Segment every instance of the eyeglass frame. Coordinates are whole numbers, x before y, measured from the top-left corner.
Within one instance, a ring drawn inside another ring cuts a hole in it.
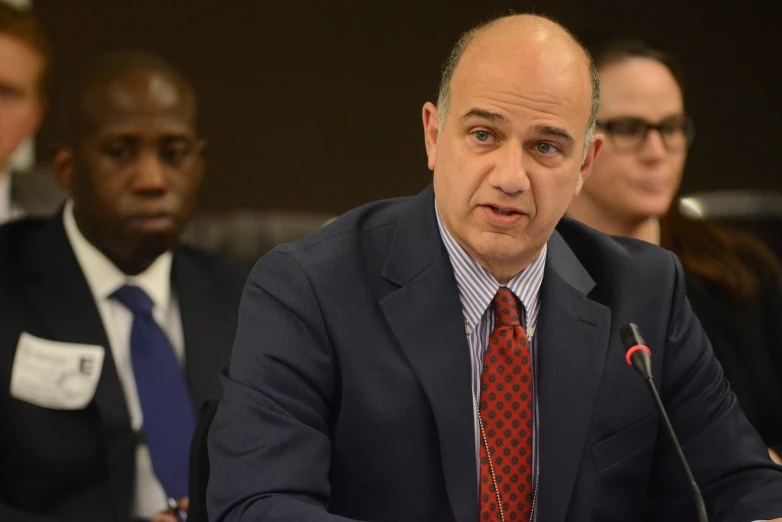
[[[617,123],[621,121],[636,121],[644,125],[644,132],[638,143],[631,147],[616,147],[618,152],[623,153],[637,152],[643,148],[647,141],[650,131],[655,130],[660,136],[662,142],[667,152],[682,152],[689,149],[694,141],[695,137],[695,121],[689,116],[684,114],[667,117],[659,123],[654,124],[642,118],[631,116],[621,116],[603,120],[598,120],[596,123],[597,127],[604,130],[615,147],[616,145],[616,138],[611,128]],[[684,124],[685,142],[685,146],[680,149],[670,147],[662,131],[671,118],[681,117]]]

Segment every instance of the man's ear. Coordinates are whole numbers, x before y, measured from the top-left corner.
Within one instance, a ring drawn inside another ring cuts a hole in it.
[[[74,156],[72,148],[61,145],[57,145],[54,150],[52,157],[52,161],[54,170],[54,175],[57,182],[63,189],[70,193],[73,185],[73,168]]]
[[[439,137],[438,129],[439,123],[439,116],[437,107],[431,101],[424,104],[422,111],[422,120],[424,129],[425,143],[429,169],[434,171],[437,145]]]
[[[588,148],[580,169],[578,182],[573,197],[576,197],[580,192],[586,179],[589,175],[594,165],[595,160],[605,140],[604,136],[598,133],[593,136],[592,142]]]

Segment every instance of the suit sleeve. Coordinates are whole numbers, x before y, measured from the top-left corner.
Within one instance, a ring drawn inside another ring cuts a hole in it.
[[[782,469],[774,466],[760,437],[747,420],[723,375],[722,369],[713,354],[709,341],[686,299],[683,271],[677,258],[671,254],[674,275],[674,289],[662,371],[656,381],[680,443],[701,490],[712,521],[741,522],[782,517]],[[661,430],[656,456],[655,474],[651,494],[663,520],[695,520],[692,495],[681,465],[666,434]]]
[[[274,251],[259,260],[248,279],[240,305],[238,329],[231,360],[221,376],[224,394],[209,433],[208,446],[211,470],[207,494],[207,507],[211,520],[218,522],[259,521],[348,521],[327,512],[330,501],[329,475],[331,456],[330,428],[335,420],[336,399],[338,392],[333,349],[315,292],[301,266],[287,254]]]

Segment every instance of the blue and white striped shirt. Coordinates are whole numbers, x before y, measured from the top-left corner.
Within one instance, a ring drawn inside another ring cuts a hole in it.
[[[454,239],[445,227],[435,201],[435,207],[439,230],[453,267],[465,321],[465,328],[469,344],[472,375],[472,390],[476,398],[480,393],[480,382],[484,356],[497,315],[489,305],[501,286],[491,274],[468,254]],[[547,250],[545,244],[538,257],[525,269],[509,281],[505,286],[513,292],[523,305],[524,314],[522,322],[530,342],[533,358],[536,351],[535,330],[540,309],[540,290],[544,274]],[[474,411],[476,462],[479,471],[480,440],[477,411]],[[533,430],[533,451],[537,464],[537,430]],[[532,415],[537,419],[537,407]]]

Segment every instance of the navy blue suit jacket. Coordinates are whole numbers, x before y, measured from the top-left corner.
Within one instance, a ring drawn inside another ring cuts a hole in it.
[[[460,301],[451,264],[437,229],[431,186],[418,196],[374,203],[349,212],[329,226],[300,241],[274,249],[256,264],[245,288],[231,363],[223,377],[224,394],[208,439],[211,470],[207,502],[213,521],[334,521],[350,519],[381,521],[479,521],[478,494],[469,354]],[[782,471],[771,463],[763,444],[738,407],[707,340],[686,299],[681,266],[670,252],[638,241],[614,239],[564,218],[551,238],[541,292],[542,308],[537,332],[538,358],[540,476],[535,518],[538,522],[643,520],[694,520],[692,502],[681,466],[666,437],[647,387],[626,363],[618,329],[629,321],[637,323],[653,351],[654,377],[714,521],[744,522],[782,516]]]

